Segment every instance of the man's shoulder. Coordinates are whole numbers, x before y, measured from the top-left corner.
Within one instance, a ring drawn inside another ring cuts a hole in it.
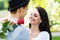
[[[27,30],[24,26],[21,25],[18,25],[16,29],[13,31],[17,31],[18,32],[19,30],[20,34],[22,32],[28,32],[28,28]]]
[[[29,34],[28,30],[23,26],[19,25],[14,31],[15,31],[14,34],[17,34],[18,37],[21,37],[25,35],[26,36],[30,35]]]
[[[25,36],[23,37],[28,36],[29,36],[29,32],[24,26],[20,26],[22,27],[22,31],[21,29],[19,35],[21,34],[21,36]]]
[[[28,31],[28,29],[24,26],[20,25],[19,27],[18,25],[18,29],[22,32],[23,31]]]

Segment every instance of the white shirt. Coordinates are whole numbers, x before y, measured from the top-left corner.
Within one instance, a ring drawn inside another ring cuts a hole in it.
[[[32,39],[33,40],[50,40],[50,37],[48,32],[46,31],[42,31],[42,33],[41,31],[37,37]]]

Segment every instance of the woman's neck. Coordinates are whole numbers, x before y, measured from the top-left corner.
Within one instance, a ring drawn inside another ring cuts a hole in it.
[[[39,33],[40,32],[39,29],[39,25],[31,25],[31,34],[32,32],[35,33]]]
[[[36,37],[37,37],[40,32],[39,30],[39,26],[37,25],[31,25],[30,34],[30,40],[31,40]]]

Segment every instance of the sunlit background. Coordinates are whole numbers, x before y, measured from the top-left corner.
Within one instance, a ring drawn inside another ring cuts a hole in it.
[[[28,7],[29,9],[35,8],[33,7],[39,6],[45,8],[48,14],[50,24],[51,28],[52,36],[53,36],[53,40],[60,40],[60,0],[30,0]],[[8,0],[0,0],[0,18],[3,18],[9,16],[9,11],[7,10],[8,6]],[[25,24],[24,25],[28,27],[29,25],[29,15],[31,10],[29,10],[27,13],[26,17],[25,18]]]

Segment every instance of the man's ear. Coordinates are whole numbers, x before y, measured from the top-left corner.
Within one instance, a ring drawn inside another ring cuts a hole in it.
[[[20,9],[17,9],[17,13],[21,13]]]
[[[22,13],[23,11],[23,7],[21,7],[20,9],[19,7],[19,12]]]

